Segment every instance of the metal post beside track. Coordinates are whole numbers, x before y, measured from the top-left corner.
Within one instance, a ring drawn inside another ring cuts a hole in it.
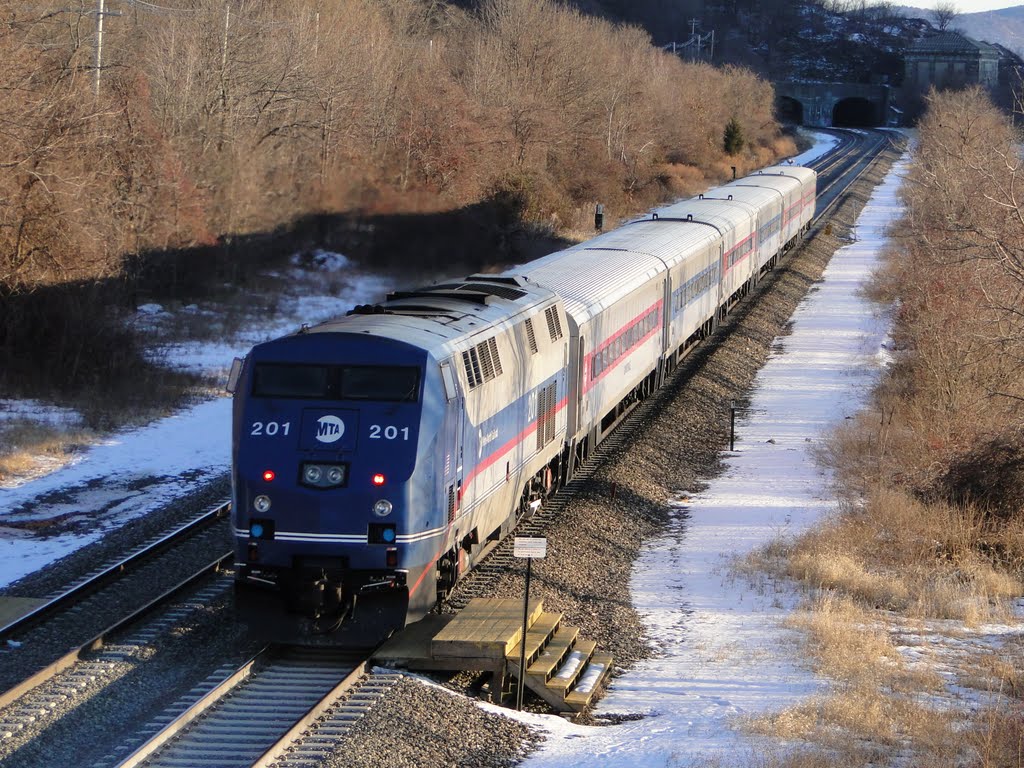
[[[525,679],[525,670],[526,638],[528,630],[529,597],[532,563],[532,558],[528,557],[527,560],[523,612],[521,648],[517,692],[517,703],[516,707],[517,711],[521,711],[524,693]]]
[[[513,557],[527,559],[524,595],[522,630],[520,645],[520,657],[518,677],[516,707],[517,711],[521,711],[524,693],[526,666],[526,652],[527,636],[529,628],[529,598],[532,564],[532,558],[544,558],[546,554],[546,538],[516,537],[514,541]]]
[[[730,403],[731,420],[730,418],[730,452],[735,451],[735,432],[736,410],[736,403],[733,399]]]

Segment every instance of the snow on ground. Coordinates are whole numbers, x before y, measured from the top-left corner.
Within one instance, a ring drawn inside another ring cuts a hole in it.
[[[758,375],[748,407],[737,425],[736,451],[725,454],[725,470],[703,493],[667,500],[676,516],[665,538],[650,543],[634,568],[631,593],[657,648],[657,656],[613,681],[596,714],[641,714],[647,717],[597,729],[573,726],[557,718],[526,718],[551,732],[547,741],[525,765],[531,768],[570,768],[583,764],[628,768],[689,765],[719,758],[727,765],[739,765],[751,746],[734,728],[735,717],[787,708],[823,686],[800,660],[794,633],[780,625],[797,600],[796,595],[781,585],[754,584],[730,573],[730,562],[781,534],[793,534],[811,525],[833,507],[827,477],[812,458],[813,447],[838,423],[861,408],[884,362],[887,322],[857,291],[878,264],[887,228],[901,213],[897,192],[905,158],[875,191],[856,224],[854,243],[837,251],[823,277],[794,314],[792,334],[777,341],[777,351]]]
[[[81,416],[74,410],[40,402],[35,400],[22,400],[0,399],[0,422],[8,421],[27,421],[71,428],[81,425]]]
[[[287,294],[277,298],[273,316],[261,323],[255,323],[228,341],[198,341],[161,344],[151,350],[152,359],[166,366],[216,377],[222,382],[226,380],[233,359],[243,355],[255,344],[293,332],[303,323],[313,324],[345,312],[356,304],[379,300],[394,287],[391,280],[379,275],[355,273],[347,258],[340,254],[319,250],[309,254],[298,254],[291,259],[291,270],[275,275],[283,284],[309,286],[311,281],[323,291],[327,279],[340,275],[353,275],[340,293],[330,295],[302,292]],[[137,323],[168,313],[159,305],[150,304],[137,308]],[[203,311],[195,305],[187,305],[180,310],[185,314],[202,315]]]
[[[838,137],[832,134],[814,132],[809,134],[809,138],[813,141],[812,147],[804,152],[786,161],[796,165],[805,165],[813,161],[833,148],[839,141]]]
[[[115,433],[78,454],[56,471],[20,484],[0,486],[0,588],[78,549],[101,538],[104,534],[201,487],[229,470],[231,403],[229,397],[217,397],[143,427]],[[376,275],[362,275],[349,271],[346,287],[336,295],[298,295],[281,297],[275,314],[229,342],[194,343],[165,346],[158,353],[167,365],[224,376],[234,357],[246,354],[253,344],[292,332],[302,323],[314,323],[348,311],[355,304],[378,300],[392,287],[387,279]],[[0,401],[0,418],[13,414],[74,422],[74,414],[26,402]],[[347,269],[343,256],[318,252],[313,266],[320,270]],[[156,323],[167,310],[152,303],[138,308],[136,322]],[[184,312],[195,312],[199,309],[185,307]]]

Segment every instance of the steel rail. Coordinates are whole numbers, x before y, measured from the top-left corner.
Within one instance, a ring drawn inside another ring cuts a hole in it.
[[[16,635],[40,624],[48,618],[67,609],[73,603],[115,581],[138,565],[165,551],[179,542],[225,518],[230,510],[230,503],[222,503],[173,530],[145,544],[128,556],[111,564],[67,589],[33,610],[0,628],[0,643]]]
[[[893,140],[891,136],[886,134],[877,134],[875,143],[867,148],[865,152],[833,181],[825,187],[818,197],[822,197],[842,182],[846,182],[837,192],[842,192],[862,177],[872,166],[885,149],[893,146]],[[842,198],[841,194],[836,193],[815,216],[813,220],[814,227],[813,231],[817,231],[822,220]]]
[[[116,763],[116,768],[139,768],[143,766],[177,765],[203,754],[203,764],[209,765],[266,768],[281,758],[320,719],[344,697],[353,691],[367,672],[368,658],[320,649],[284,649],[274,646],[267,646],[180,713],[126,757]],[[362,701],[366,712],[379,695]],[[296,715],[287,713],[290,708],[302,710]]]
[[[109,635],[121,630],[153,610],[195,585],[204,578],[231,564],[231,553],[216,559],[199,571],[191,575],[135,611],[111,625],[86,642],[73,649],[20,683],[0,694],[0,708],[6,707],[33,689],[54,677],[80,660],[83,653],[100,649]]]

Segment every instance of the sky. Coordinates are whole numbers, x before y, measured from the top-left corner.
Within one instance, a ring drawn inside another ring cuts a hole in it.
[[[1005,0],[953,0],[954,4],[959,12],[963,14],[1002,9],[1022,5],[1024,3]],[[936,8],[936,0],[892,0],[898,5],[905,5],[930,10]]]

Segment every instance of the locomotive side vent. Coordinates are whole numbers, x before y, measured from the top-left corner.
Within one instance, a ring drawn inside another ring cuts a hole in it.
[[[448,485],[447,504],[447,520],[449,524],[453,522],[455,518],[455,489],[454,485]]]
[[[545,387],[538,392],[537,403],[537,424],[536,433],[538,450],[544,447],[545,443],[545,431],[544,426],[546,421],[548,408],[547,401],[547,388]]]
[[[490,352],[490,356],[494,367],[495,375],[500,375],[503,373],[495,337],[493,337],[487,341],[487,346]]]
[[[495,373],[489,346],[486,342],[482,342],[475,347],[480,358],[484,381],[489,381],[495,377]]]
[[[469,386],[471,390],[483,383],[483,379],[477,354],[476,348],[463,352],[463,360]]]
[[[545,427],[545,443],[549,443],[555,439],[555,419],[557,403],[557,381],[550,383],[549,388],[549,393],[548,398],[549,412]]]
[[[528,344],[532,353],[535,354],[539,351],[539,349],[531,318],[527,318],[524,322]]]
[[[562,337],[562,329],[556,307],[548,307],[545,311],[546,318],[550,337],[552,341],[556,341]]]
[[[537,425],[537,448],[541,449],[555,438],[555,413],[557,401],[557,382],[553,382],[538,392],[537,405],[538,420]]]
[[[475,388],[485,382],[490,381],[503,373],[495,337],[478,344],[474,347],[462,353],[467,379],[470,389]]]

